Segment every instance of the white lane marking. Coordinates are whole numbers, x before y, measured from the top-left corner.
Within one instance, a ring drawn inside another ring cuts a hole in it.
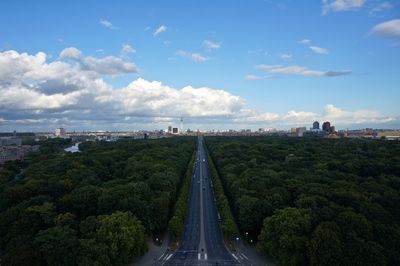
[[[165,255],[167,254],[165,253],[161,255],[158,259],[159,260]]]
[[[207,253],[205,253],[205,260],[207,260]]]
[[[201,255],[202,254],[198,253],[198,260],[201,260]]]
[[[238,259],[232,252],[231,254],[237,261]]]
[[[243,253],[240,254],[245,258],[248,259],[248,257]]]
[[[171,258],[173,254],[171,254],[169,255],[164,259],[167,261]]]

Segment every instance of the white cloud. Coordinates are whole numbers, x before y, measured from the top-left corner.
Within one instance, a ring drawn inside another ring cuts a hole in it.
[[[121,53],[122,56],[127,56],[133,53],[136,53],[136,51],[131,45],[127,44],[122,44]]]
[[[80,60],[81,56],[81,51],[74,47],[69,47],[67,48],[66,48],[60,52],[60,57],[64,58],[68,58],[76,60]]]
[[[164,25],[159,26],[154,32],[153,35],[154,37],[162,33],[167,31],[167,27]]]
[[[129,62],[126,62],[120,58],[113,56],[109,56],[101,58],[91,57],[93,56],[82,57],[82,54],[80,50],[74,47],[69,47],[61,51],[60,56],[62,58],[68,58],[76,61],[79,65],[82,70],[95,72],[101,75],[115,75],[127,73],[136,73],[139,71],[134,64]],[[134,49],[128,45],[122,47],[121,53],[133,52]]]
[[[267,70],[275,68],[278,68],[282,66],[283,65],[273,65],[259,64],[260,65],[256,65],[255,68],[258,69]]]
[[[99,22],[101,25],[109,29],[112,29],[113,30],[118,28],[114,26],[110,21],[103,19],[102,18]]]
[[[311,42],[311,40],[307,39],[303,39],[297,42],[300,44],[310,44]]]
[[[209,60],[209,58],[202,55],[198,53],[194,53],[187,51],[180,50],[175,54],[181,57],[189,59],[195,62],[204,62],[208,60]]]
[[[331,77],[349,75],[353,72],[350,71],[342,71],[332,70],[326,71],[316,70],[312,70],[305,67],[295,65],[289,66],[282,66],[278,65],[274,66],[266,65],[257,65],[256,68],[262,69],[268,73],[273,74],[287,74],[292,75],[313,76],[322,76]]]
[[[322,14],[324,15],[330,12],[351,11],[358,10],[363,7],[366,1],[367,0],[323,0],[322,3]]]
[[[377,36],[383,37],[394,38],[400,38],[400,19],[395,19],[393,20],[387,21],[379,24],[375,26],[371,29],[370,34]]]
[[[113,56],[109,56],[102,58],[97,58],[89,56],[84,58],[85,59],[80,62],[82,70],[93,71],[101,75],[114,75],[132,73],[138,73],[138,69],[133,63],[125,62],[120,58]]]
[[[205,116],[228,116],[240,111],[244,104],[244,100],[223,90],[217,90],[205,87],[195,88],[188,86],[181,89],[177,89],[164,85],[160,82],[155,81],[151,82],[143,79],[137,79],[121,90],[116,90],[110,91],[110,96],[107,100],[122,108],[126,114],[142,114],[166,116],[175,116],[180,114],[186,116],[198,117]],[[99,99],[100,102],[105,99]]]
[[[206,48],[210,50],[215,49],[219,49],[221,45],[222,44],[218,43],[208,40],[205,40],[204,39],[203,44]]]
[[[268,71],[271,73],[278,74],[291,74],[307,76],[323,76],[324,74],[324,72],[323,71],[311,70],[305,67],[302,67],[295,65],[291,66],[290,66],[275,68],[274,68]]]
[[[292,54],[284,53],[280,55],[280,58],[283,60],[288,60],[292,58],[293,57]]]
[[[323,117],[326,120],[334,121],[334,123],[339,124],[350,124],[373,123],[381,123],[393,121],[395,118],[387,116],[383,116],[377,111],[365,110],[347,111],[337,107],[331,104],[325,106]]]
[[[245,79],[248,80],[258,80],[269,79],[273,77],[269,75],[268,76],[264,75],[264,76],[249,74],[245,76]]]
[[[319,115],[313,112],[302,111],[298,111],[298,112],[291,110],[293,111],[289,111],[286,115],[283,116],[283,120],[292,122],[302,122],[311,121],[315,120],[318,116]]]
[[[319,47],[317,46],[309,46],[309,47],[314,53],[321,54],[327,54],[329,53],[328,49]]]
[[[110,74],[110,68],[106,71],[101,68],[110,65],[108,57],[102,58],[85,57],[80,54],[79,59],[75,50],[71,49],[62,57],[49,63],[45,53],[41,52],[34,55],[12,51],[0,52],[0,98],[1,128],[12,125],[24,124],[25,129],[29,130],[34,128],[38,130],[62,124],[70,127],[94,129],[101,126],[107,129],[114,128],[128,128],[133,124],[140,126],[149,123],[158,128],[181,116],[190,121],[201,121],[206,124],[259,125],[265,125],[269,124],[280,125],[300,124],[307,125],[316,119],[330,121],[334,124],[375,123],[383,123],[393,121],[393,117],[386,117],[375,111],[365,111],[361,110],[351,111],[344,110],[332,105],[327,105],[324,112],[320,114],[303,110],[299,111],[292,110],[282,115],[275,113],[256,110],[248,107],[244,99],[225,90],[202,87],[197,88],[190,86],[179,88],[168,86],[156,81],[148,81],[140,78],[133,81],[128,85],[120,88],[113,87],[104,80],[104,76]],[[278,73],[298,73],[302,75],[307,71],[312,71],[300,67],[283,70],[285,67],[262,65],[261,69]],[[87,71],[84,64],[90,66],[91,70]],[[72,57],[74,61],[62,59]],[[121,73],[119,66],[116,72]]]
[[[280,118],[279,114],[267,112],[261,112],[251,109],[243,108],[240,113],[239,113],[233,118],[233,122],[240,123],[257,123],[255,124],[262,123],[269,123],[274,122],[279,120]]]
[[[387,2],[384,2],[380,3],[376,6],[371,9],[370,8],[369,14],[372,16],[374,16],[381,13],[389,10],[393,8],[393,5],[391,3]]]
[[[50,95],[47,95],[30,88],[16,85],[17,86],[0,87],[1,94],[0,95],[0,106],[16,109],[54,109],[68,106],[76,104],[82,92],[78,91],[62,94],[63,93],[58,93]]]

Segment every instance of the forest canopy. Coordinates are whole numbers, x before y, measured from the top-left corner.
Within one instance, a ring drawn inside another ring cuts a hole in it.
[[[141,257],[147,249],[147,236],[158,235],[165,231],[179,192],[181,184],[196,145],[195,137],[182,137],[154,140],[122,140],[115,142],[87,142],[80,144],[80,153],[65,153],[62,148],[70,142],[59,139],[43,142],[40,153],[30,156],[26,162],[8,162],[0,173],[0,253],[2,265],[126,265]]]
[[[258,240],[258,249],[281,265],[400,265],[400,142],[392,142],[380,140],[346,139],[336,140],[317,138],[259,137],[206,137],[206,144],[221,177],[242,236],[248,235],[247,240]]]

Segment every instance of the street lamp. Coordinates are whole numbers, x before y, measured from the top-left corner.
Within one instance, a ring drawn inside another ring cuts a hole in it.
[[[246,232],[245,231],[246,237],[246,242],[248,242],[248,234],[250,233]]]
[[[236,251],[238,247],[238,243],[240,239],[239,237],[236,237],[236,243],[235,241],[236,245],[236,249],[235,247]]]

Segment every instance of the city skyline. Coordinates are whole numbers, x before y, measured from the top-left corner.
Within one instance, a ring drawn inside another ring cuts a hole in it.
[[[394,1],[366,0],[327,0],[302,3],[298,1],[261,1],[238,1],[233,5],[226,1],[205,1],[192,3],[149,1],[111,3],[107,1],[99,3],[93,1],[60,3],[48,1],[29,2],[3,1],[0,6],[0,131],[50,131],[62,126],[70,130],[115,130],[164,129],[171,125],[179,126],[183,116],[185,128],[217,129],[266,128],[288,129],[299,126],[311,127],[314,121],[330,121],[337,129],[370,127],[400,129],[399,98],[400,70],[400,5]]]

